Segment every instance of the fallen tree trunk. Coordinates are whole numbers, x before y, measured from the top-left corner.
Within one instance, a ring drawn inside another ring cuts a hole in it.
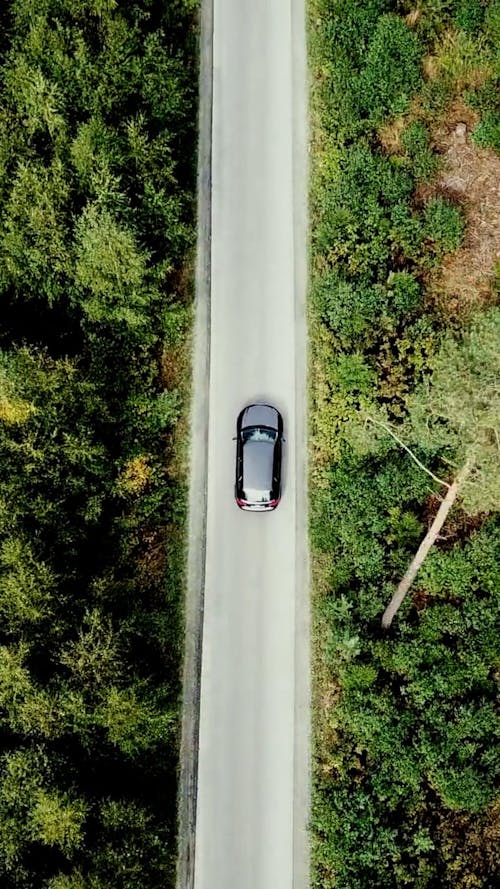
[[[449,487],[446,495],[442,502],[430,528],[422,542],[416,554],[393,596],[382,617],[382,627],[387,630],[391,625],[393,619],[401,605],[417,573],[435,542],[462,485],[471,470],[471,465],[469,460],[462,468],[454,481]]]

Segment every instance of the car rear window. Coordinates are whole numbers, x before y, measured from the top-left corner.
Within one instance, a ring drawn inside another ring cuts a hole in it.
[[[245,500],[249,503],[268,503],[272,498],[271,491],[265,491],[246,488],[243,492],[243,496]]]

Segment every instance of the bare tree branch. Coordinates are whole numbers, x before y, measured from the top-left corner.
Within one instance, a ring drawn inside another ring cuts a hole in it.
[[[404,599],[419,569],[427,556],[430,549],[435,542],[459,491],[461,486],[471,471],[472,461],[468,460],[456,477],[439,508],[430,528],[392,598],[382,617],[382,627],[387,630],[391,625],[393,619]]]
[[[416,456],[411,450],[394,432],[390,427],[369,415],[367,417],[368,420],[384,429],[411,457],[417,465],[436,481],[447,488],[451,488],[448,483],[434,475]]]

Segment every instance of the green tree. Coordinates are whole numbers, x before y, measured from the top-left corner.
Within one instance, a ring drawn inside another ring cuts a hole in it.
[[[119,635],[113,626],[110,616],[102,613],[99,609],[95,608],[86,613],[76,639],[64,644],[59,657],[60,663],[69,669],[73,680],[81,687],[96,692],[120,676],[123,670],[123,663],[120,650],[121,646]]]
[[[0,545],[0,612],[4,633],[12,634],[28,626],[36,625],[51,618],[51,601],[54,590],[55,580],[53,573],[47,564],[36,559],[30,546],[19,538],[8,537]]]
[[[500,475],[498,471],[500,451],[500,350],[500,309],[495,307],[478,317],[460,340],[447,334],[438,353],[428,362],[431,373],[422,386],[407,400],[408,416],[403,432],[413,445],[423,448],[429,454],[438,454],[457,468],[450,484],[430,475],[447,488],[447,493],[426,536],[384,614],[383,625],[389,627],[419,569],[437,538],[451,508],[458,497],[464,510],[471,515],[498,509],[500,502]],[[390,434],[402,445],[401,440],[387,424],[371,417],[376,429]],[[428,471],[421,461],[417,461],[423,470]],[[414,459],[414,454],[405,446]]]
[[[183,577],[185,494],[172,434],[185,408],[178,374],[192,311],[188,250],[193,241],[196,121],[197,0],[176,0],[168,5],[132,0],[5,0],[0,17],[0,619],[0,885],[12,889],[141,889],[174,884],[176,755],[181,645],[179,610]]]
[[[39,67],[31,67],[24,55],[20,54],[14,57],[13,64],[7,69],[6,84],[7,94],[11,96],[17,106],[17,111],[22,117],[23,124],[29,137],[33,138],[37,133],[46,131],[52,139],[64,128],[64,119],[61,113],[62,103],[62,96],[56,84],[50,81]]]
[[[71,853],[82,842],[82,829],[87,810],[85,803],[74,792],[61,794],[54,788],[48,756],[42,748],[32,750],[21,748],[3,756],[0,765],[1,780],[0,785],[0,871],[4,876],[14,874],[17,879],[27,878],[24,856],[33,842],[48,847],[55,847],[65,854]]]
[[[71,252],[66,224],[66,203],[69,197],[68,183],[61,162],[56,159],[49,168],[39,163],[20,160],[17,166],[7,201],[0,217],[0,285],[14,287],[18,297],[37,299],[45,298],[49,306],[59,301],[67,291],[71,271]]]
[[[82,378],[75,362],[65,359],[53,360],[43,351],[22,348],[11,352],[0,352],[0,410],[8,421],[0,426],[0,452],[6,475],[3,491],[5,506],[4,520],[8,529],[18,520],[22,525],[31,515],[41,526],[59,528],[57,537],[80,521],[91,522],[98,517],[103,499],[102,484],[98,482],[106,462],[106,451],[95,430],[95,421],[101,402],[95,388]],[[61,517],[66,510],[67,527]]]
[[[77,225],[77,246],[76,281],[83,291],[82,306],[90,321],[110,324],[123,322],[132,327],[145,323],[148,294],[146,278],[147,255],[137,249],[131,232],[119,226],[109,212],[100,209],[94,204],[85,209]]]
[[[106,692],[103,703],[99,709],[98,720],[106,730],[110,742],[128,756],[134,756],[157,745],[173,734],[177,725],[176,715],[172,710],[163,709],[161,699],[147,694],[146,690],[138,686],[125,688],[110,687]]]
[[[30,671],[28,659],[32,649],[25,643],[21,643],[16,646],[0,646],[0,700],[3,712],[1,720],[5,727],[26,737],[52,739],[62,736],[66,729],[65,709],[57,690],[43,687],[35,681]]]
[[[31,808],[29,818],[30,835],[32,839],[45,845],[58,847],[62,852],[69,854],[81,845],[84,837],[83,832],[83,825],[87,811],[87,807],[83,800],[72,797],[67,793],[62,793],[52,790],[45,790],[39,789],[31,801]]]

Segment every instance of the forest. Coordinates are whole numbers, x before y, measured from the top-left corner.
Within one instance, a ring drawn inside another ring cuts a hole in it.
[[[489,889],[498,885],[498,717],[499,477],[498,472],[500,323],[498,250],[500,158],[500,3],[496,0],[308,0],[311,95],[310,520],[313,608],[314,723],[312,832],[313,886],[318,889]],[[5,889],[166,889],[174,875],[185,543],[187,414],[194,241],[198,0],[3,0],[0,21],[0,882]],[[389,630],[381,627],[381,616],[453,481],[466,468],[454,506]]]
[[[499,239],[500,223],[500,2],[476,0],[310,0],[308,8],[311,99],[310,263],[310,534],[312,577],[313,714],[312,885],[319,889],[491,889],[498,884],[498,840],[500,828],[498,717],[499,512],[500,372]],[[453,484],[458,483],[456,500],[390,627],[380,622],[387,606]]]
[[[3,0],[0,18],[0,882],[2,889],[161,889],[172,884],[175,865],[177,770],[182,653],[182,603],[185,537],[188,369],[186,356],[192,312],[197,85],[197,1],[178,0]]]

